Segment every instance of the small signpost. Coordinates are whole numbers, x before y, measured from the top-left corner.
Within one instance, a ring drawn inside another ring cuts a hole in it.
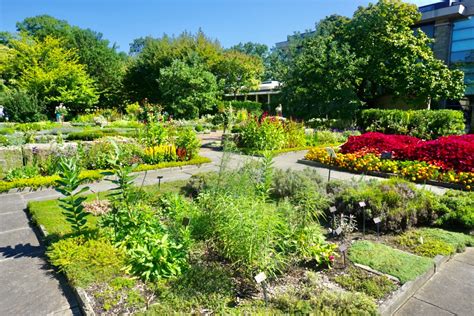
[[[336,159],[337,157],[337,156],[333,148],[331,147],[327,147],[325,148],[330,158],[330,165],[332,165],[333,159]],[[328,168],[328,182],[330,181],[331,173],[331,168]]]
[[[159,175],[161,176],[157,176],[157,178],[159,181],[159,189],[161,189],[161,181],[163,178],[163,176]]]
[[[333,226],[334,228],[335,226],[335,214],[337,210],[338,209],[334,206],[331,206],[329,209],[330,213],[332,214]]]
[[[360,201],[362,202],[359,202],[359,207],[361,208],[363,217],[363,234],[365,237],[365,220],[366,222],[365,215],[365,211],[366,203],[364,201]]]
[[[265,281],[267,277],[265,273],[263,272],[258,273],[254,278],[257,284],[261,284],[263,291],[264,298],[265,302],[265,304],[268,304],[268,298],[267,294],[266,283]]]
[[[381,159],[385,159],[388,160],[392,159],[392,152],[384,151],[386,152],[382,152],[381,155]]]
[[[343,254],[343,263],[345,269],[346,266],[346,256],[347,246],[343,244],[339,247],[340,252]]]
[[[186,227],[188,226],[190,222],[190,218],[186,217],[185,216],[182,220],[182,224],[185,228]]]
[[[338,227],[335,231],[335,233],[339,236],[342,232],[342,228],[340,227]]]
[[[377,238],[379,238],[380,232],[380,228],[381,218],[379,217],[377,217],[373,219],[374,223],[376,224],[377,230]]]

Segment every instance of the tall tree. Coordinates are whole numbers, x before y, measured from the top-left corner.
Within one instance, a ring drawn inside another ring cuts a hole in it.
[[[263,60],[268,56],[269,50],[268,46],[267,45],[258,43],[250,42],[242,43],[242,42],[238,44],[231,47],[230,50],[234,50],[249,55],[259,57]]]
[[[162,93],[162,100],[165,110],[179,118],[194,118],[215,108],[217,102],[218,88],[215,76],[204,68],[199,62],[191,65],[179,60],[174,60],[171,65],[160,70],[160,75],[159,86]]]
[[[123,104],[124,100],[122,93],[122,81],[125,70],[127,56],[123,53],[118,53],[116,45],[111,45],[109,41],[103,38],[102,34],[89,29],[84,29],[70,25],[67,21],[57,19],[47,15],[41,15],[27,18],[22,21],[17,23],[17,30],[27,34],[37,39],[42,40],[49,36],[61,39],[66,49],[75,49],[77,54],[79,63],[85,64],[87,73],[94,79],[96,89],[100,97],[100,106],[105,107],[119,106]]]
[[[216,75],[224,89],[224,92],[232,94],[235,96],[240,92],[245,91],[249,91],[257,88],[260,82],[260,79],[264,71],[262,60],[258,57],[249,55],[236,51],[226,51],[223,55],[220,61],[216,66]]]
[[[378,3],[359,8],[345,28],[346,37],[351,49],[364,63],[359,70],[359,76],[360,80],[357,87],[357,94],[359,99],[366,102],[370,105],[376,106],[381,97],[388,96],[400,97],[408,102],[421,103],[428,103],[432,100],[449,99],[456,99],[462,97],[464,91],[463,72],[456,70],[451,70],[440,60],[436,59],[429,45],[431,41],[423,31],[414,32],[412,28],[420,20],[421,16],[416,6],[399,0],[380,0]]]
[[[78,62],[76,51],[64,48],[64,43],[59,39],[48,36],[41,40],[24,35],[18,40],[11,40],[9,44],[11,48],[3,54],[0,60],[0,72],[4,85],[11,89],[15,89],[27,91],[29,95],[35,96],[40,102],[47,105],[48,114],[53,115],[55,105],[61,102],[65,103],[72,111],[78,113],[96,103],[98,98],[94,87],[94,83],[85,70],[85,66]]]

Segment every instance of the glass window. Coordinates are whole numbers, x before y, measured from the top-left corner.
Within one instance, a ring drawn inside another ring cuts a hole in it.
[[[468,29],[463,29],[454,31],[452,40],[455,41],[461,40],[470,39],[474,38],[474,28],[466,28]]]
[[[456,41],[452,43],[452,52],[463,51],[470,50],[474,50],[474,39],[470,39],[468,40]]]
[[[474,20],[471,15],[468,19],[457,21],[454,24],[454,30],[457,30],[465,28],[474,28]]]

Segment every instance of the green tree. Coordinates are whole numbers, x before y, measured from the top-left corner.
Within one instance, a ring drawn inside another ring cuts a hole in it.
[[[355,90],[354,81],[361,62],[354,54],[350,52],[350,47],[346,44],[335,41],[332,36],[316,36],[305,40],[297,56],[290,61],[290,65],[282,91],[282,96],[291,106],[289,110],[290,114],[305,118],[318,117],[325,117],[350,118],[359,104]]]
[[[264,71],[263,62],[259,57],[249,55],[236,51],[227,51],[222,56],[220,61],[215,68],[215,72],[217,77],[224,89],[224,92],[233,94],[234,96],[242,91],[248,91],[257,88]]]
[[[7,87],[25,91],[29,94],[36,97],[41,104],[45,104],[48,114],[53,115],[55,105],[62,102],[75,113],[80,112],[96,103],[98,98],[94,86],[94,82],[88,75],[83,65],[79,64],[75,51],[65,49],[62,41],[58,39],[47,36],[43,41],[24,35],[18,40],[11,40],[9,44],[11,48],[7,54],[3,54],[0,60],[0,71],[3,82]]]
[[[95,82],[95,87],[99,97],[100,106],[104,107],[123,106],[125,102],[122,92],[123,89],[122,84],[127,58],[126,54],[117,52],[117,45],[111,45],[109,41],[103,38],[102,34],[89,29],[84,29],[70,25],[66,20],[59,20],[53,17],[46,15],[41,15],[27,18],[22,21],[17,23],[17,31],[25,33],[39,40],[43,40],[49,36],[61,39],[65,48],[75,50],[78,57],[78,62],[85,65],[85,69]]]
[[[259,57],[263,60],[268,56],[269,50],[268,46],[264,44],[249,42],[245,42],[247,43],[240,43],[231,47],[230,50],[238,51],[247,55],[249,55]]]
[[[200,30],[197,34],[183,33],[177,37],[172,37],[165,35],[160,38],[153,38],[149,37],[135,40],[131,47],[131,53],[135,55],[126,73],[124,82],[125,88],[131,100],[136,101],[140,101],[146,98],[155,103],[162,102],[162,94],[159,83],[162,69],[169,67],[176,59],[190,65],[194,65],[198,62],[204,70],[213,72],[214,67],[219,61],[223,50],[219,43],[210,39]]]
[[[165,110],[179,118],[194,118],[211,110],[217,103],[218,88],[215,77],[211,72],[206,71],[201,64],[189,65],[184,62],[176,59],[169,67],[161,69],[160,74],[159,87],[162,93],[162,99]]]
[[[414,32],[412,27],[422,18],[416,6],[399,0],[380,0],[378,3],[359,8],[355,13],[351,21],[346,24],[345,30],[347,41],[358,58],[365,60],[359,69],[357,88],[357,95],[359,99],[375,107],[382,96],[390,96],[400,97],[409,102],[429,104],[430,100],[455,99],[462,97],[464,90],[462,71],[451,70],[440,60],[436,59],[429,45],[431,41],[423,31]]]

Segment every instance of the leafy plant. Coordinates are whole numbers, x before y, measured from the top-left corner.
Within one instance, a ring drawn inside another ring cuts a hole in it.
[[[189,160],[197,156],[201,143],[193,129],[189,127],[178,129],[176,138],[175,143],[178,153],[180,160]],[[182,153],[180,154],[180,149]]]
[[[121,270],[125,267],[125,254],[122,249],[114,247],[108,240],[103,238],[95,239],[87,239],[82,236],[63,239],[52,244],[47,251],[47,255],[51,263],[65,273],[70,281],[74,284],[81,287],[86,287],[92,283],[97,282],[106,282],[123,273]]]
[[[346,273],[335,276],[333,280],[347,290],[351,291],[355,291],[364,293],[376,299],[380,299],[384,298],[387,294],[395,290],[397,287],[392,281],[385,276],[381,276],[368,273],[361,269],[350,267]]]
[[[88,213],[84,211],[84,206],[81,204],[87,199],[80,195],[90,189],[87,187],[83,187],[77,191],[76,191],[84,181],[84,180],[80,178],[80,168],[76,158],[71,158],[67,159],[62,159],[59,163],[60,170],[59,173],[59,179],[57,180],[55,189],[66,197],[59,199],[64,216],[65,214],[66,219],[71,225],[73,232],[82,233],[84,232],[87,222]]]

